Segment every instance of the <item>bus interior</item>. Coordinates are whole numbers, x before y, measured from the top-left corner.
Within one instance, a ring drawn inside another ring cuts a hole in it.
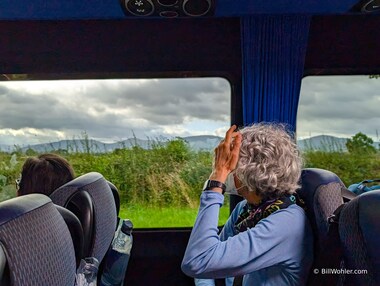
[[[363,75],[380,74],[380,1],[376,0],[290,0],[276,1],[242,0],[238,1],[226,0],[74,0],[65,1],[51,0],[7,0],[0,3],[0,73],[3,81],[22,80],[124,79],[191,78],[217,77],[226,79],[230,86],[230,124],[242,126],[261,121],[276,121],[288,123],[295,130],[302,78],[317,75]],[[169,227],[165,228],[138,228],[133,231],[134,239],[133,249],[123,285],[194,285],[193,278],[186,276],[181,270],[181,262],[192,227]],[[231,196],[230,203],[231,210],[241,198]],[[380,283],[380,274],[376,272],[374,280]],[[380,260],[374,258],[374,265],[380,267]],[[370,233],[379,233],[371,228]],[[315,280],[309,285],[318,285]]]

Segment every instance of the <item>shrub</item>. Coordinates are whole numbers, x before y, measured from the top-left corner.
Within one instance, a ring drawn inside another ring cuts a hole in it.
[[[339,176],[346,186],[359,182],[365,179],[369,179],[378,178],[380,173],[380,155],[379,153],[371,155],[369,154],[362,154],[343,152],[336,152],[308,151],[303,154],[305,159],[305,167],[316,168],[320,168],[332,171]]]
[[[372,139],[364,134],[360,132],[359,132],[350,139],[347,140],[346,146],[348,151],[353,154],[359,155],[363,155],[367,154],[371,155],[376,153],[376,150],[372,143],[374,143]]]

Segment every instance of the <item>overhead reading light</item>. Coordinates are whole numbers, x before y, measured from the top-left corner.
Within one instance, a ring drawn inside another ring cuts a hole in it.
[[[362,6],[361,11],[363,12],[372,13],[376,12],[380,12],[380,0],[369,0],[371,1],[366,1],[364,5]]]
[[[145,17],[149,16],[158,17],[172,18],[177,17],[197,17],[206,16],[204,17],[212,16],[214,13],[216,0],[120,0],[121,4],[126,16],[130,16]]]
[[[210,11],[212,5],[211,0],[184,0],[183,5],[183,11],[189,16],[202,16],[206,14]]]

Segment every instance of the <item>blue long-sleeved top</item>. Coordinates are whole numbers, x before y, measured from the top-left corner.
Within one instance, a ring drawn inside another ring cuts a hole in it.
[[[312,232],[304,211],[295,204],[275,212],[263,219],[253,228],[237,234],[234,229],[234,224],[246,202],[245,200],[239,203],[234,210],[219,235],[217,226],[220,206],[223,204],[224,196],[216,192],[206,191],[201,194],[201,201],[198,215],[189,240],[182,263],[182,269],[185,274],[197,278],[209,278],[214,279],[244,275],[243,286],[253,285],[257,286],[282,285],[304,285],[313,260],[313,241]],[[233,279],[226,279],[227,286],[232,284]]]

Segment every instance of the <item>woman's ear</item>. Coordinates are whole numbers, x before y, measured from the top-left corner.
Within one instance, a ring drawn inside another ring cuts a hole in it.
[[[243,185],[239,178],[237,177],[235,173],[233,173],[233,176],[236,189],[238,189],[242,187]]]

